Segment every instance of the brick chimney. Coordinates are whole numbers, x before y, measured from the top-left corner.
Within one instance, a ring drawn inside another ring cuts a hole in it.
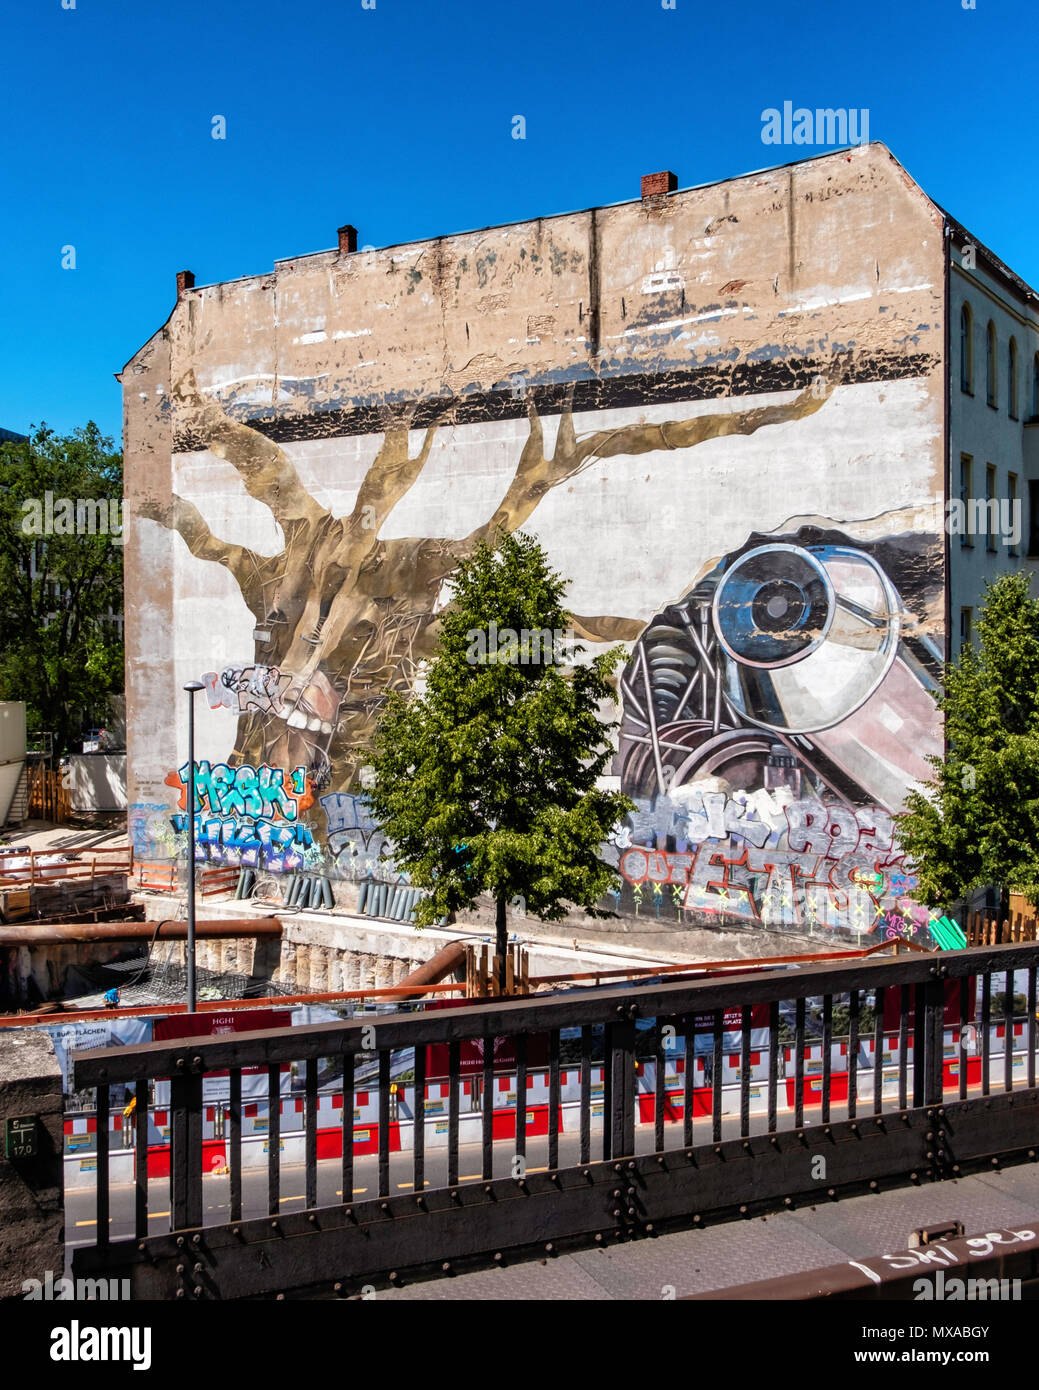
[[[195,274],[189,270],[183,270],[177,273],[176,279],[178,300],[186,290],[193,288],[195,284]]]
[[[338,249],[340,255],[351,254],[357,251],[357,229],[349,223],[338,229]]]
[[[677,189],[677,177],[672,171],[662,171],[641,177],[641,198],[647,198],[653,196],[671,193]]]

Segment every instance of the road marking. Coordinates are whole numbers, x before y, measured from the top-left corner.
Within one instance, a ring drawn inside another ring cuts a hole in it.
[[[148,1219],[151,1220],[169,1218],[171,1214],[169,1210],[161,1212],[148,1212]],[[97,1222],[95,1217],[94,1219],[77,1221],[74,1223],[78,1227],[96,1226]],[[116,1219],[110,1215],[109,1220],[109,1225]],[[207,1208],[211,1210],[214,1208]]]

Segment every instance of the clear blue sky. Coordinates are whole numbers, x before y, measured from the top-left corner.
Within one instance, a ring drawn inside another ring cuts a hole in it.
[[[0,100],[4,137],[0,154],[0,426],[21,430],[42,420],[63,432],[91,418],[116,436],[121,426],[120,390],[112,375],[165,320],[173,304],[175,271],[190,267],[200,284],[265,271],[279,258],[330,247],[343,221],[358,226],[360,244],[384,245],[635,197],[641,173],[671,167],[683,188],[820,152],[761,144],[761,111],[773,106],[869,108],[869,138],[883,140],[921,185],[1033,285],[1039,285],[1039,145],[1031,61],[1039,28],[1037,0],[916,0],[874,0],[870,3],[676,0],[672,11],[656,0],[377,0],[370,10],[359,0],[208,0],[78,0],[24,1],[5,12]],[[215,114],[227,119],[227,140],[210,138]],[[526,140],[512,139],[512,117],[526,117]],[[75,246],[76,269],[62,270],[62,247]]]

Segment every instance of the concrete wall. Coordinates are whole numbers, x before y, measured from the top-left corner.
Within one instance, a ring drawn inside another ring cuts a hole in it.
[[[71,779],[70,797],[72,809],[76,811],[108,811],[127,809],[126,788],[127,765],[126,754],[97,754],[71,755],[69,760]]]
[[[33,1029],[11,1029],[0,1034],[0,1135],[8,1118],[32,1115],[40,1116],[37,1133],[38,1153],[34,1158],[6,1160],[0,1151],[0,1298],[23,1298],[22,1282],[33,1278],[43,1282],[49,1269],[57,1281],[64,1272],[64,1216],[62,1178],[63,1131],[63,1103],[61,1071],[48,1035]]]
[[[0,824],[25,819],[27,791],[18,792],[25,771],[26,751],[26,706],[23,701],[0,702]]]
[[[324,252],[278,263],[272,273],[183,292],[168,322],[123,371],[127,433],[127,697],[131,807],[183,804],[186,680],[203,679],[195,748],[202,775],[198,834],[208,858],[259,859],[274,873],[298,866],[315,846],[351,878],[377,868],[382,835],[367,817],[357,778],[384,689],[411,689],[431,644],[452,560],[501,524],[535,533],[570,584],[575,627],[589,645],[628,643],[615,776],[640,806],[608,851],[623,873],[618,909],[700,923],[727,919],[791,930],[866,934],[919,927],[899,905],[909,884],[891,839],[891,815],[941,742],[930,697],[944,643],[944,554],[932,503],[944,486],[944,259],[941,215],[882,146],[872,145],[700,189],[372,252]],[[754,601],[772,610],[747,628]]]

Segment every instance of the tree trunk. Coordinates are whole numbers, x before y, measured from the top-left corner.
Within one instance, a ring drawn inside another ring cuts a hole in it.
[[[496,946],[498,981],[498,992],[500,996],[504,995],[506,980],[506,955],[508,947],[508,940],[506,916],[506,899],[504,895],[498,894],[496,901]]]

